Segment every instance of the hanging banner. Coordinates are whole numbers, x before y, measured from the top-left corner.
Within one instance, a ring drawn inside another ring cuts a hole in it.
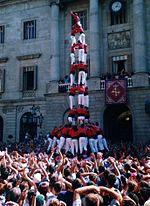
[[[126,79],[120,79],[116,80],[106,80],[105,91],[105,100],[106,104],[121,104],[126,103],[127,99],[127,84]]]

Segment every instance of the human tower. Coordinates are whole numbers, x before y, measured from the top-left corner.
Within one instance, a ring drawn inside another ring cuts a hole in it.
[[[83,155],[90,151],[96,154],[100,150],[104,150],[101,147],[102,135],[102,131],[98,124],[91,123],[89,120],[90,115],[89,112],[89,99],[87,81],[87,67],[88,69],[87,60],[87,45],[85,39],[85,34],[81,24],[80,19],[76,13],[71,12],[73,20],[73,24],[71,32],[71,37],[70,60],[70,82],[69,101],[69,105],[68,120],[66,124],[62,126],[58,127],[54,127],[50,135],[48,135],[49,143],[48,152],[56,146],[61,150],[64,149],[66,153],[70,151],[73,156],[79,154]],[[88,147],[90,149],[88,152]]]
[[[81,24],[80,19],[76,13],[71,12],[71,13],[73,20],[73,24],[71,32],[71,40],[70,57],[71,61],[70,70],[70,85],[69,98],[70,110],[68,116],[68,121],[72,123],[72,124],[76,124],[79,125],[85,122],[88,122],[89,118],[89,99],[87,81],[87,67],[88,69],[87,60],[87,45],[85,39],[85,34]],[[77,94],[77,102],[75,102],[76,98],[75,97]]]

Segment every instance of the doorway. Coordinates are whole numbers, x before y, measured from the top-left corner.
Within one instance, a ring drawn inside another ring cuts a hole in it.
[[[130,109],[125,105],[111,105],[106,108],[104,112],[104,131],[106,138],[110,140],[112,143],[125,142],[132,142],[133,140],[133,134],[132,119],[132,115]]]
[[[29,139],[34,139],[37,135],[37,124],[36,120],[34,123],[32,116],[31,118],[31,112],[28,112],[26,113],[21,117],[20,122],[20,134],[19,139],[20,137],[20,142],[23,142],[25,138],[25,135],[28,134]]]

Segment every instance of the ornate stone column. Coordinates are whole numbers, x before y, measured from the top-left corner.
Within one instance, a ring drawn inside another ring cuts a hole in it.
[[[100,25],[99,8],[99,0],[90,0],[90,5],[89,18],[90,24],[89,22],[90,28],[90,76],[93,77],[99,77],[100,73],[100,43]]]
[[[134,38],[133,45],[133,57],[134,61],[133,65],[134,65],[135,72],[141,72],[146,71],[146,61],[147,63],[146,54],[146,40],[145,29],[145,25],[144,14],[145,16],[144,9],[144,0],[133,0],[133,40]]]
[[[50,20],[51,22],[51,46],[50,63],[50,80],[53,81],[58,81],[60,78],[60,42],[59,21],[59,5],[58,0],[56,2],[56,0],[51,3],[50,2],[51,16]]]

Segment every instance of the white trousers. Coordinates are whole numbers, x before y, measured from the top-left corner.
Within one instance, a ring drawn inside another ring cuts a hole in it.
[[[78,118],[78,123],[79,125],[83,123],[84,123],[85,117],[86,116],[78,116],[77,120]]]
[[[85,107],[89,107],[89,95],[85,95],[84,98],[84,105]]]
[[[87,72],[85,72],[85,86],[87,86]]]
[[[73,107],[74,104],[75,106],[75,101],[74,96],[70,95],[69,96],[69,101],[70,109],[74,108]]]
[[[72,143],[72,139],[70,138],[66,138],[66,150],[65,148],[66,152],[66,153],[70,150]]]
[[[72,139],[71,146],[71,153],[74,155],[76,151],[76,155],[78,152],[78,140],[76,139]]]
[[[71,37],[71,45],[72,47],[75,43],[76,45],[76,39],[74,35],[71,35],[70,39]]]
[[[94,153],[98,152],[97,141],[97,139],[91,138],[89,138],[89,142],[90,148],[92,153]]]
[[[84,49],[79,49],[78,54],[78,58],[79,62],[80,62],[84,63],[85,59],[84,54]]]
[[[81,155],[83,153],[83,149],[85,151],[87,151],[87,143],[88,145],[87,137],[79,137],[79,150]]]
[[[48,139],[49,143],[49,144],[47,148],[47,151],[49,151],[52,147],[53,140],[50,138]]]
[[[65,139],[62,135],[60,138],[60,140],[58,146],[60,150],[62,149],[65,143]]]
[[[75,54],[74,53],[70,53],[71,63],[72,64],[76,63],[75,62]]]
[[[52,146],[51,147],[52,149],[56,146],[57,142],[57,137],[54,136],[53,139]]]
[[[71,72],[70,74],[70,86],[72,86],[75,82],[75,77]]]
[[[86,65],[87,61],[87,53],[84,53],[84,62]]]
[[[99,134],[98,137],[98,147],[99,151],[103,151],[104,149],[102,138],[102,135]]]
[[[78,84],[79,86],[81,82],[83,86],[84,83],[85,85],[86,79],[86,75],[85,71],[79,71],[78,76]]]
[[[84,94],[78,94],[78,105],[84,105]]]

